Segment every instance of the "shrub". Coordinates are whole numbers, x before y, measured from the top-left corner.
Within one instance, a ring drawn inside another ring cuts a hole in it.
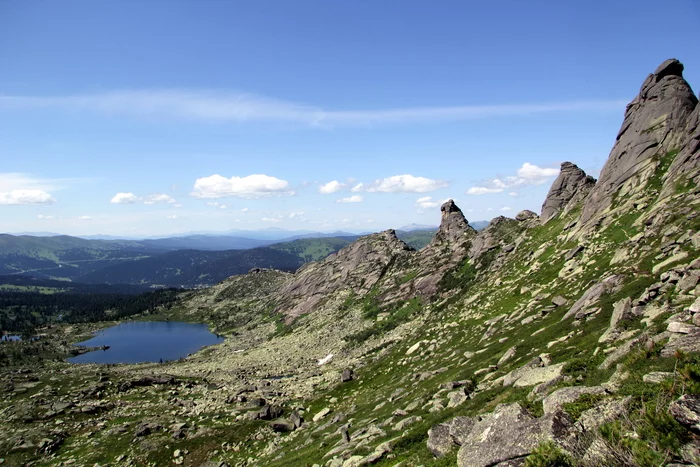
[[[574,465],[572,458],[560,449],[559,449],[557,445],[551,441],[542,442],[526,459],[525,467],[573,467]]]

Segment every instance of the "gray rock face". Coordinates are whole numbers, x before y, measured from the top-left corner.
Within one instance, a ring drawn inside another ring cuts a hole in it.
[[[428,432],[427,448],[437,457],[441,457],[447,454],[456,447],[462,445],[463,441],[471,431],[477,421],[473,418],[460,416],[434,426]]]
[[[276,310],[283,313],[291,320],[313,310],[335,291],[349,287],[359,294],[366,293],[376,284],[393,261],[399,257],[409,257],[413,249],[397,238],[394,230],[389,230],[363,237],[332,255],[319,262],[310,263],[295,274],[294,278],[281,292],[279,302],[285,304]]]
[[[687,141],[687,129],[698,100],[689,85],[682,76],[683,65],[675,59],[665,60],[644,82],[639,94],[627,107],[623,123],[609,157],[601,172],[600,178],[585,202],[580,221],[585,224],[597,217],[612,204],[614,196],[628,196],[643,188],[658,166],[660,156],[679,149],[684,145],[694,146]],[[689,147],[686,161],[692,160],[697,151],[697,143],[694,148]],[[685,163],[679,163],[676,168],[680,169]]]
[[[594,305],[600,298],[603,294],[608,293],[613,290],[620,284],[623,278],[618,275],[613,275],[597,283],[590,287],[574,304],[566,314],[562,317],[562,321],[572,317],[579,319],[579,315],[585,313],[585,310]]]
[[[430,243],[431,246],[441,245],[448,242],[458,244],[468,240],[476,234],[476,231],[469,225],[460,208],[455,204],[453,200],[449,200],[441,206],[441,224]]]
[[[427,296],[435,294],[438,290],[438,284],[446,272],[455,265],[465,256],[471,240],[477,236],[477,232],[468,223],[459,207],[451,199],[441,206],[442,220],[438,230],[429,244],[418,252],[417,264],[425,266],[425,274],[416,279],[415,288],[420,295]]]
[[[670,412],[679,423],[698,434],[700,434],[700,395],[694,394],[687,394],[682,396],[671,404],[669,408]]]
[[[505,462],[523,459],[528,455],[543,441],[554,439],[563,439],[569,433],[572,426],[571,420],[561,413],[546,415],[538,419],[532,416],[517,403],[515,404],[500,405],[490,414],[484,415],[475,424],[463,441],[458,453],[458,467],[482,467],[493,466]]]
[[[586,175],[586,173],[574,164],[570,162],[565,162],[561,164],[561,170],[559,175],[553,183],[543,204],[540,219],[541,223],[544,224],[559,213],[563,211],[585,198],[596,183],[594,178]]]
[[[533,219],[537,219],[538,215],[534,212],[529,210],[523,210],[516,215],[515,219],[522,222],[528,220]]]
[[[555,413],[562,409],[563,405],[575,401],[585,394],[594,394],[598,395],[605,394],[605,389],[600,386],[589,387],[577,386],[559,388],[544,399],[543,404],[544,413],[547,414]]]
[[[490,221],[487,227],[481,231],[474,237],[469,253],[469,257],[473,259],[478,258],[489,250],[496,248],[500,246],[504,246],[511,243],[515,235],[523,229],[519,221],[502,216],[498,216]]]

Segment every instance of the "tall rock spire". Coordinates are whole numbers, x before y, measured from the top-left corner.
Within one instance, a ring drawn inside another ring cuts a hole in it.
[[[617,136],[615,144],[595,186],[586,200],[579,223],[584,224],[609,207],[615,194],[630,195],[643,186],[654,173],[659,163],[660,156],[678,150],[684,143],[687,138],[687,124],[698,102],[691,88],[682,75],[684,67],[677,59],[670,59],[663,62],[655,71],[646,78],[637,97],[627,106],[623,123]]]
[[[439,228],[430,243],[430,245],[442,244],[447,242],[452,243],[458,243],[472,237],[476,232],[468,223],[460,208],[450,199],[441,206],[441,223]]]
[[[553,183],[543,204],[540,219],[541,223],[543,224],[571,205],[576,203],[586,197],[595,184],[595,179],[587,174],[572,162],[565,162],[561,164],[561,170],[559,175]]]

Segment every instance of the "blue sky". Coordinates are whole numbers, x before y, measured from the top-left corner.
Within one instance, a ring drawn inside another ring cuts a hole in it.
[[[47,231],[71,234],[154,235],[273,227],[286,229],[374,231],[411,223],[438,224],[440,202],[453,197],[471,221],[539,209],[561,162],[570,160],[596,176],[606,159],[622,119],[625,104],[635,96],[645,76],[666,58],[676,57],[686,64],[685,77],[700,87],[700,5],[694,0],[640,1],[347,1],[71,1],[60,2],[0,1],[0,232]]]

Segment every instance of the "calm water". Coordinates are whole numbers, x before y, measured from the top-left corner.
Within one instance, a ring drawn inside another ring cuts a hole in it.
[[[212,334],[204,324],[194,324],[178,322],[128,322],[98,332],[93,339],[78,343],[81,345],[93,347],[100,346],[111,346],[105,351],[100,350],[87,353],[68,359],[72,363],[97,363],[101,364],[155,362],[179,359],[197,351],[203,347],[223,342],[224,338]]]

